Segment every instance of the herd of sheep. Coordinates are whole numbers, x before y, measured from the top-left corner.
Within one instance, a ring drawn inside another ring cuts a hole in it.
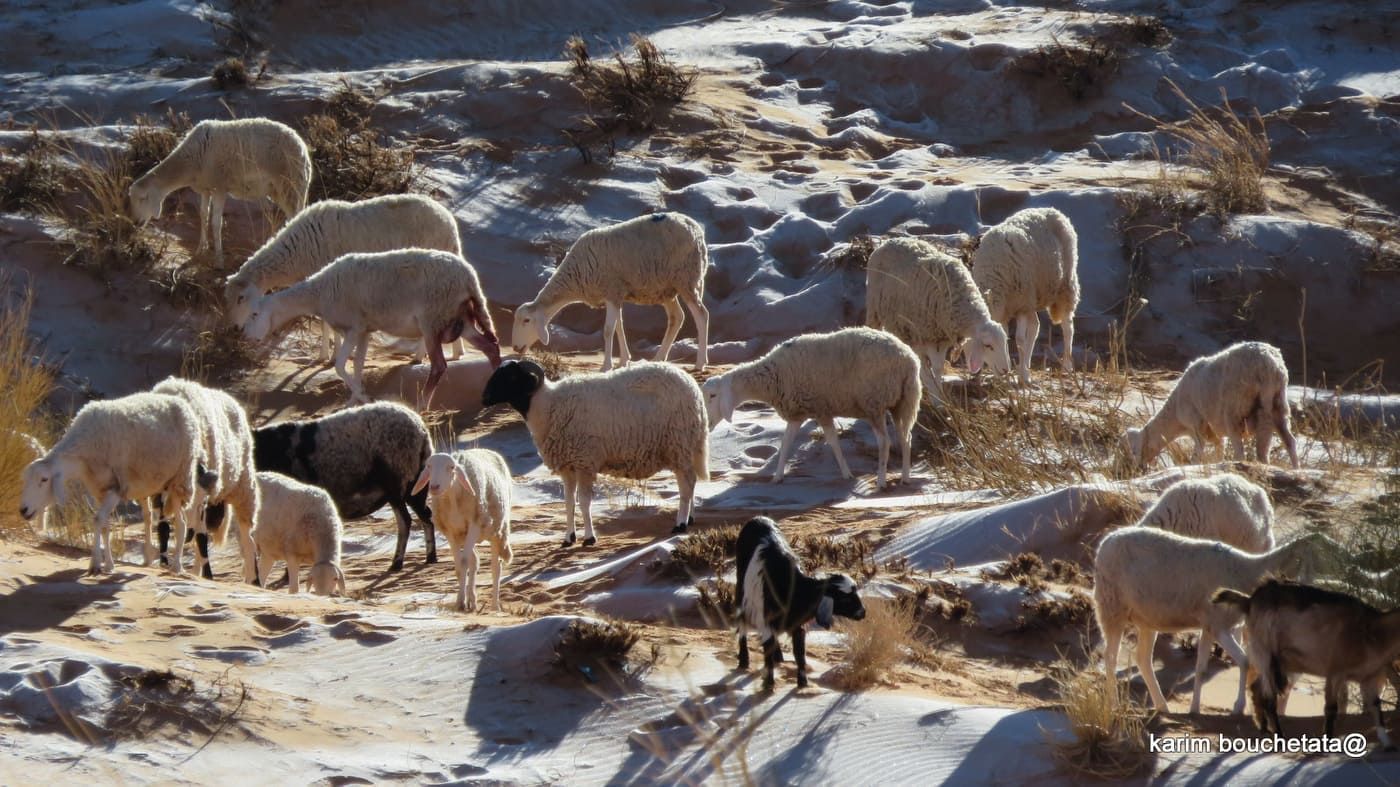
[[[707,367],[708,312],[703,302],[708,256],[702,225],[683,215],[661,212],[583,233],[536,296],[515,311],[511,339],[517,352],[549,341],[549,321],[571,302],[605,308],[603,370],[552,381],[532,360],[502,360],[481,282],[463,253],[453,215],[428,197],[409,195],[305,206],[312,165],[294,130],[268,119],[199,122],[164,161],[130,187],[131,210],[139,221],[159,215],[166,195],[188,185],[200,195],[201,248],[210,230],[219,256],[225,195],[276,202],[287,220],[226,282],[228,314],[252,340],[264,340],[297,316],[317,317],[353,404],[366,398],[361,376],[370,332],[421,341],[432,368],[419,403],[425,409],[446,367],[442,345],[469,341],[493,366],[481,404],[507,404],[520,413],[544,464],[564,483],[566,545],[576,542],[575,503],[580,509],[586,546],[597,542],[590,506],[598,474],[643,479],[669,469],[680,492],[673,534],[691,526],[696,482],[709,479],[709,430],[745,402],[766,402],[787,422],[772,481],[781,481],[797,429],[810,418],[819,422],[844,477],[852,478],[833,419],[858,417],[871,423],[880,449],[876,484],[885,487],[893,421],[902,459],[901,481],[910,481],[911,433],[924,393],[937,402],[948,354],[960,347],[971,372],[1012,370],[1006,324],[1016,323],[1017,379],[1025,386],[1043,309],[1064,332],[1060,363],[1070,371],[1074,315],[1079,299],[1076,232],[1064,213],[1048,208],[1023,210],[988,231],[968,266],[920,239],[890,238],[873,251],[868,264],[867,326],[790,338],[763,356],[699,383],[667,360],[687,307],[697,325],[696,372]],[[477,545],[489,544],[497,611],[502,567],[511,560],[512,474],[502,458],[488,449],[436,453],[418,412],[393,403],[358,404],[326,417],[251,428],[242,406],[226,393],[173,378],[147,392],[86,404],[51,450],[33,443],[34,461],[24,470],[21,515],[30,519],[81,490],[97,504],[90,571],[113,571],[110,518],[124,500],[146,502],[145,562],[166,561],[171,519],[176,524],[172,570],[180,574],[187,529],[196,533],[195,569],[208,577],[207,546],[237,528],[245,581],[267,585],[271,563],[285,561],[293,594],[306,564],[315,593],[345,592],[339,554],[343,519],[364,516],[388,504],[398,517],[398,540],[390,570],[402,568],[413,509],[424,526],[427,562],[436,562],[435,527],[447,537],[457,573],[457,609],[476,610]],[[1400,624],[1349,596],[1288,584],[1259,584],[1272,575],[1307,580],[1325,571],[1342,547],[1318,534],[1277,546],[1266,491],[1237,475],[1177,483],[1137,524],[1104,536],[1095,557],[1094,599],[1109,686],[1115,690],[1118,647],[1126,627],[1137,629],[1137,665],[1158,710],[1167,708],[1151,662],[1157,632],[1201,631],[1192,713],[1199,710],[1201,673],[1216,641],[1241,668],[1236,713],[1243,712],[1246,665],[1257,667],[1256,714],[1275,728],[1289,674],[1309,672],[1328,676],[1328,730],[1346,679],[1361,680],[1368,701],[1400,643]],[[1228,438],[1238,460],[1250,433],[1263,463],[1276,432],[1298,466],[1285,392],[1288,376],[1280,352],[1268,344],[1248,341],[1191,362],[1157,414],[1122,437],[1123,450],[1142,469],[1179,436],[1193,437],[1197,462],[1205,444]],[[772,685],[780,632],[792,636],[799,685],[806,685],[803,625],[865,615],[854,581],[839,574],[820,579],[805,575],[774,522],[760,517],[744,526],[736,546],[741,669],[749,665],[745,629],[763,635],[767,685]],[[655,362],[632,363],[622,319],[623,303],[663,305],[668,323]],[[1336,630],[1333,618],[1350,621],[1339,636],[1355,648],[1318,649],[1317,635]],[[1248,621],[1248,653],[1235,638],[1241,621]],[[160,530],[159,550],[149,543],[153,524]]]

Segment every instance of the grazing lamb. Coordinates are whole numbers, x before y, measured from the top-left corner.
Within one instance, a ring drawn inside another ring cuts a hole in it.
[[[1073,318],[1081,295],[1077,274],[1077,235],[1069,219],[1055,208],[1034,208],[1019,211],[986,232],[973,256],[972,277],[983,293],[991,318],[1003,326],[1015,318],[1019,361],[1019,380],[1024,385],[1029,384],[1031,355],[1040,329],[1038,311],[1046,308],[1053,324],[1060,324],[1063,334],[1063,351],[1059,358],[1065,371],[1072,369]]]
[[[1138,525],[1157,528],[1185,536],[1221,541],[1246,552],[1258,553],[1271,551],[1275,544],[1273,529],[1273,509],[1266,490],[1237,474],[1225,473],[1202,479],[1185,479],[1170,486],[1143,516]]]
[[[315,314],[344,336],[335,358],[336,371],[351,390],[351,402],[367,401],[362,380],[369,333],[376,330],[404,338],[423,338],[427,345],[431,368],[419,406],[429,408],[436,388],[447,368],[441,344],[455,342],[470,327],[469,342],[486,355],[493,367],[500,365],[500,349],[476,271],[459,254],[425,249],[404,249],[386,252],[345,254],[308,279],[279,292],[266,295],[253,304],[243,332],[253,341],[260,341],[296,317]],[[347,374],[346,363],[353,348],[355,355],[355,376]]]
[[[389,251],[404,248],[436,249],[461,255],[461,245],[456,220],[446,208],[423,194],[385,195],[357,202],[325,200],[306,207],[257,251],[225,282],[224,294],[230,322],[241,326],[248,318],[253,302],[268,292],[301,282],[346,253]],[[322,361],[334,347],[330,329],[323,324]],[[461,357],[461,339],[454,342],[453,359]]]
[[[735,605],[738,619],[738,669],[749,669],[747,631],[754,631],[761,636],[765,665],[764,688],[774,687],[774,667],[781,657],[777,635],[786,632],[792,639],[798,689],[807,687],[804,626],[813,619],[824,628],[830,628],[836,615],[859,621],[865,617],[865,610],[852,579],[842,574],[833,574],[821,579],[804,575],[797,558],[772,519],[760,516],[749,520],[740,531],[735,547],[736,569]]]
[[[1100,543],[1094,561],[1094,598],[1096,618],[1104,637],[1104,668],[1110,691],[1116,686],[1116,658],[1125,626],[1134,625],[1138,632],[1136,661],[1155,707],[1164,714],[1168,708],[1152,668],[1152,652],[1158,633],[1200,629],[1191,713],[1199,713],[1201,680],[1213,642],[1218,641],[1240,668],[1240,680],[1234,714],[1243,712],[1247,661],[1231,631],[1243,618],[1233,609],[1210,603],[1217,588],[1250,588],[1270,574],[1310,578],[1342,549],[1324,534],[1311,534],[1262,554],[1248,553],[1216,541],[1191,538],[1150,527],[1124,527],[1109,534]]]
[[[769,403],[787,423],[778,457],[773,483],[781,482],[791,445],[801,425],[810,417],[818,420],[845,479],[853,478],[841,452],[835,417],[861,417],[871,422],[879,447],[877,487],[884,488],[890,445],[885,415],[893,417],[902,453],[902,481],[910,481],[911,436],[921,397],[918,356],[898,339],[883,331],[861,327],[820,334],[810,334],[787,340],[762,357],[706,381],[703,390],[711,423],[732,419],[736,406],[754,400]]]
[[[512,476],[506,462],[498,453],[485,449],[470,449],[453,454],[437,453],[430,456],[413,490],[416,494],[427,488],[437,528],[449,541],[458,583],[457,609],[463,611],[476,611],[477,544],[490,542],[495,611],[502,611],[500,585],[502,566],[513,561],[513,552],[510,542],[510,517],[513,485]]]
[[[582,374],[551,383],[536,362],[511,360],[499,366],[488,381],[483,392],[483,408],[506,402],[522,415],[544,464],[562,477],[568,532],[564,545],[575,543],[574,508],[576,496],[581,509],[587,547],[596,543],[591,514],[592,484],[599,473],[633,479],[645,479],[662,470],[671,470],[676,476],[679,494],[675,533],[685,532],[692,520],[691,516],[696,480],[708,480],[708,422],[700,389],[691,377],[670,364],[645,362],[609,372]]]
[[[1224,587],[1213,597],[1215,602],[1245,615],[1250,663],[1254,665],[1257,677],[1251,685],[1255,720],[1261,731],[1282,735],[1279,717],[1280,695],[1286,692],[1290,675],[1301,673],[1325,677],[1325,736],[1334,736],[1337,713],[1345,706],[1348,681],[1360,684],[1363,707],[1374,710],[1378,740],[1388,751],[1394,748],[1383,721],[1380,696],[1392,664],[1400,657],[1400,609],[1383,612],[1350,595],[1270,578],[1249,595]]]
[[[549,344],[548,324],[563,307],[582,301],[594,309],[605,305],[603,372],[613,368],[613,336],[617,338],[620,365],[626,365],[631,357],[624,331],[621,308],[625,302],[664,306],[668,324],[655,360],[665,362],[684,318],[680,303],[685,303],[697,325],[697,356],[694,370],[703,371],[707,363],[709,313],[703,302],[704,279],[709,260],[703,229],[695,220],[678,213],[656,213],[586,232],[578,238],[535,299],[518,307],[513,318],[512,343],[519,353],[534,343]]]
[[[199,252],[207,249],[211,220],[215,257],[222,261],[222,227],[224,203],[228,195],[241,199],[269,198],[280,208],[285,222],[305,207],[312,174],[311,158],[303,141],[291,127],[265,118],[251,118],[227,121],[207,120],[197,123],[163,160],[131,185],[129,194],[132,216],[140,223],[161,216],[163,199],[171,192],[189,186],[200,196],[200,227]]]
[[[1244,460],[1243,438],[1246,431],[1254,431],[1257,461],[1267,462],[1274,430],[1279,432],[1295,469],[1299,466],[1295,441],[1290,428],[1290,413],[1287,401],[1288,372],[1278,348],[1262,342],[1240,342],[1212,355],[1196,358],[1185,370],[1159,411],[1141,428],[1129,429],[1123,439],[1125,449],[1134,462],[1146,466],[1179,436],[1190,435],[1194,442],[1193,463],[1202,461],[1204,444],[1208,441],[1215,444],[1223,454],[1222,437],[1229,438],[1236,461]]]
[[[299,572],[301,564],[311,564],[311,588],[315,594],[331,595],[333,591],[345,593],[345,579],[340,563],[343,526],[334,503],[325,490],[274,472],[258,472],[257,477],[262,503],[252,535],[256,548],[257,577],[260,585],[266,587],[273,563],[280,559],[286,562],[289,594],[299,593]]]
[[[896,238],[883,242],[870,256],[867,266],[866,325],[888,331],[915,350],[922,357],[923,384],[937,402],[942,400],[942,377],[948,352],[965,342],[970,373],[977,373],[984,362],[995,372],[1009,372],[1010,365],[1005,328],[992,319],[966,265],[923,241],[911,238]]]

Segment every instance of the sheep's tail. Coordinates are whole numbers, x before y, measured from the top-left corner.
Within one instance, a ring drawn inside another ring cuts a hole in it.
[[[1227,588],[1221,588],[1216,592],[1212,598],[1212,603],[1224,605],[1233,606],[1247,614],[1250,608],[1251,597],[1239,591]]]
[[[912,372],[906,375],[902,389],[901,396],[894,409],[894,416],[901,437],[905,436],[910,434],[916,421],[922,397],[922,385],[919,372],[919,363],[916,358]]]
[[[707,481],[711,480],[709,465],[708,436],[705,436],[699,443],[697,448],[692,455],[692,463],[697,480],[702,481]]]
[[[498,555],[504,565],[508,565],[513,561],[514,555],[508,528],[507,530],[506,537],[502,540],[503,542],[498,552]]]

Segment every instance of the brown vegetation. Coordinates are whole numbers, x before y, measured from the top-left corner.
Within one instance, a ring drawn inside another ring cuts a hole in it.
[[[571,66],[570,79],[585,101],[586,113],[578,118],[578,126],[562,130],[564,135],[576,146],[585,161],[592,161],[594,148],[603,147],[613,151],[617,134],[648,132],[656,128],[664,113],[688,96],[698,75],[695,69],[674,64],[646,37],[634,33],[630,40],[636,57],[629,60],[619,51],[611,61],[594,61],[583,38],[573,37],[565,45],[565,55]]]
[[[328,199],[359,200],[377,196],[410,192],[416,185],[419,175],[413,146],[389,144],[372,120],[374,98],[346,82],[325,103],[325,111],[304,118],[302,133],[310,152],[313,166],[313,177],[310,189],[310,202]]]

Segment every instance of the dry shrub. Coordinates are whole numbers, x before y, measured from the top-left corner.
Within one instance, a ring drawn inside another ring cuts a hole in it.
[[[1121,48],[1108,41],[1092,37],[1081,44],[1066,44],[1052,37],[1052,43],[1020,55],[1011,61],[1010,70],[1034,81],[1048,81],[1058,85],[1074,100],[1079,101],[1101,92],[1104,86],[1118,71],[1122,54]]]
[[[701,615],[711,628],[728,629],[733,627],[739,613],[736,607],[736,589],[734,583],[721,578],[716,577],[698,582],[695,587],[699,594],[698,605]]]
[[[869,542],[852,536],[835,537],[826,535],[800,535],[792,539],[792,547],[806,573],[815,574],[821,571],[837,571],[869,578],[876,574],[877,568],[872,557],[872,550]]]
[[[22,488],[21,474],[25,466],[36,458],[21,434],[27,434],[38,440],[46,449],[52,446],[58,432],[57,425],[42,414],[41,409],[53,387],[54,373],[50,367],[35,361],[36,349],[29,337],[28,330],[32,296],[27,290],[21,300],[0,304],[0,534],[11,535],[30,532],[28,525],[17,515]],[[0,290],[9,291],[9,282],[0,277]]]
[[[895,600],[870,599],[865,605],[866,616],[860,621],[842,620],[839,625],[846,635],[846,651],[839,675],[839,685],[848,690],[856,691],[873,687],[920,645],[917,636],[918,625],[916,615],[918,608],[918,598],[911,595]]]
[[[546,379],[556,382],[566,376],[567,368],[562,355],[539,347],[533,347],[523,354],[520,360],[528,360],[537,363],[543,369]]]
[[[1049,596],[1023,602],[1022,606],[1025,611],[1017,620],[1017,627],[1021,629],[1040,627],[1060,628],[1067,626],[1081,626],[1094,618],[1094,609],[1092,601],[1084,592],[1072,591],[1065,597]]]
[[[103,726],[116,737],[123,739],[148,738],[169,728],[182,734],[194,733],[212,738],[237,719],[248,695],[247,685],[240,682],[234,691],[221,677],[206,690],[199,690],[193,680],[166,670],[145,670],[119,679],[125,690],[107,712]],[[236,703],[231,699],[237,693]]]
[[[52,139],[40,134],[37,129],[32,129],[29,144],[23,153],[17,157],[0,159],[0,210],[42,212],[52,209],[64,188],[64,172],[58,148]]]
[[[876,240],[867,234],[860,234],[852,237],[848,243],[837,247],[830,253],[823,257],[821,266],[826,269],[859,273],[866,270],[869,258],[876,248]]]
[[[211,72],[211,82],[216,89],[225,91],[245,87],[252,82],[246,65],[241,58],[229,57],[217,64]]]
[[[565,55],[570,64],[570,80],[581,95],[588,112],[578,119],[579,125],[562,132],[579,150],[585,161],[591,161],[593,149],[601,145],[613,150],[615,135],[626,132],[637,133],[653,131],[667,110],[684,100],[691,91],[699,73],[693,68],[675,65],[646,37],[633,33],[630,41],[636,57],[630,61],[620,52],[615,53],[612,62],[593,60],[582,37],[571,37],[565,45]]]
[[[1104,779],[1123,779],[1144,772],[1154,759],[1148,748],[1146,725],[1150,717],[1149,711],[1131,697],[1126,680],[1109,684],[1102,673],[1095,668],[1079,669],[1063,660],[1055,665],[1051,673],[1073,737],[1071,741],[1055,743],[1055,758],[1064,766],[1077,774]]]
[[[555,648],[555,664],[569,674],[580,674],[591,683],[596,683],[601,677],[625,677],[629,654],[640,638],[640,631],[636,626],[620,621],[594,619],[576,619],[570,623]]]
[[[722,574],[725,564],[732,559],[740,528],[736,526],[730,525],[703,529],[689,533],[683,538],[679,540],[672,551],[670,566],[680,570],[686,577],[711,573],[717,575]]]
[[[65,240],[72,250],[65,261],[96,272],[105,281],[112,282],[116,273],[148,273],[166,258],[167,243],[153,232],[134,221],[127,208],[128,191],[133,179],[130,166],[124,154],[104,149],[89,159],[70,150],[70,156],[76,163],[72,176],[75,199],[58,207],[59,218],[67,228]]]
[[[1393,473],[1382,478],[1383,492],[1373,501],[1368,501],[1359,507],[1359,515],[1345,531],[1344,544],[1347,553],[1340,574],[1342,584],[1346,590],[1384,609],[1395,607],[1394,599],[1400,598],[1400,474]]]
[[[182,362],[181,376],[217,386],[227,386],[240,380],[259,363],[259,352],[256,345],[248,341],[240,329],[233,325],[222,324],[199,333],[193,345],[186,349]]]
[[[1173,40],[1173,35],[1160,18],[1144,15],[1130,15],[1094,25],[1093,30],[1095,36],[1102,40],[1121,46],[1134,46],[1158,48],[1164,47]]]
[[[374,101],[370,96],[345,82],[326,102],[326,112],[308,116],[303,122],[303,134],[312,158],[314,172],[309,194],[312,202],[328,199],[358,200],[389,194],[406,193],[413,189],[418,179],[414,147],[407,145],[390,145],[371,119]]]
[[[187,113],[177,113],[168,108],[163,120],[140,115],[135,118],[133,131],[128,138],[125,156],[126,164],[133,179],[141,177],[167,156],[194,125]]]

